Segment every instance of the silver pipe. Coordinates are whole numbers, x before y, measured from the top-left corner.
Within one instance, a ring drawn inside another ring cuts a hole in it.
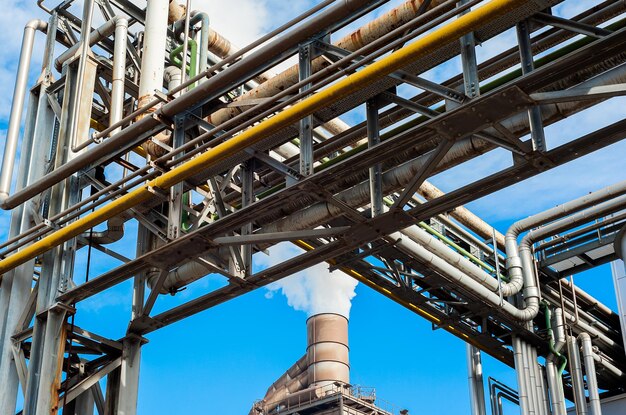
[[[466,345],[466,355],[468,375],[468,379],[470,396],[471,414],[474,415],[486,415],[486,409],[484,393],[483,374],[480,350],[467,342]]]
[[[144,31],[144,45],[141,66],[141,75],[138,94],[139,97],[138,104],[139,108],[152,100],[156,90],[161,90],[163,84],[164,62],[167,38],[167,27],[169,4],[169,0],[150,0],[147,5],[146,16]]]
[[[524,247],[526,258],[520,256],[521,246],[518,247],[517,240],[518,236],[523,232],[546,223],[563,217],[592,205],[603,202],[626,193],[626,181],[613,185],[592,193],[519,221],[515,223],[510,227],[505,236],[505,244],[507,256],[506,265],[510,282],[503,285],[502,289],[504,297],[517,293],[523,285],[524,273],[534,272],[534,266],[529,268],[524,266],[523,262],[528,262],[528,247]]]
[[[514,364],[517,377],[518,389],[518,394],[519,398],[521,415],[529,415],[531,408],[528,394],[527,377],[524,369],[523,340],[516,336],[512,336],[512,342],[514,357]]]
[[[589,399],[589,411],[590,415],[601,415],[602,413],[598,388],[594,358],[593,346],[592,343],[591,338],[588,333],[581,333],[578,337],[581,343],[583,360],[584,360],[585,369]]]
[[[114,18],[115,22],[114,52],[113,63],[110,118],[109,119],[109,125],[113,125],[118,122],[123,118],[123,110],[125,90],[126,56],[126,49],[128,26],[128,20],[124,18]],[[115,135],[121,128],[121,126],[111,131],[110,135]]]
[[[538,415],[537,410],[536,395],[536,391],[533,372],[531,368],[531,364],[528,347],[528,343],[523,340],[521,344],[522,348],[522,354],[523,368],[524,374],[526,381],[527,392],[529,405],[529,413],[532,415]]]
[[[566,415],[565,406],[564,401],[559,393],[559,384],[562,383],[557,367],[552,359],[546,359],[546,369],[549,393],[550,397],[550,403],[552,410],[552,415]]]
[[[76,107],[70,107],[73,112],[79,111],[80,107],[80,102],[83,95],[83,85],[87,68],[87,61],[89,57],[90,46],[89,43],[94,4],[94,0],[85,0],[83,6],[83,12],[81,28],[81,35],[79,44],[80,50],[80,58],[78,67],[75,100],[74,100]],[[86,147],[92,141],[88,140],[80,144],[77,143],[78,137],[77,138],[78,120],[80,118],[75,115],[70,117],[71,121],[68,126],[68,136],[72,151],[77,152]]]
[[[185,12],[184,27],[184,32],[183,47],[181,61],[181,66],[180,70],[182,83],[186,80],[187,53],[188,51],[189,42],[190,14],[190,0],[186,0]]]
[[[8,197],[10,193],[12,179],[21,123],[24,102],[27,86],[34,41],[35,33],[38,30],[43,32],[47,31],[48,23],[39,19],[34,19],[25,24],[18,67],[17,77],[13,94],[12,104],[5,144],[2,166],[0,174],[0,204],[4,202]]]
[[[570,371],[572,383],[576,413],[578,415],[588,415],[582,372],[579,350],[578,349],[578,343],[575,337],[570,336],[567,343],[568,349]]]

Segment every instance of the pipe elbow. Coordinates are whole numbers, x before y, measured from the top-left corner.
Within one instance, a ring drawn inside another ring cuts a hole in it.
[[[4,210],[10,210],[10,208],[6,205],[6,201],[9,197],[9,196],[8,192],[6,192],[2,191],[1,193],[0,191],[0,208]]]
[[[33,19],[29,21],[28,21],[23,29],[28,30],[38,30],[45,33],[46,32],[48,27],[48,23],[40,19]]]

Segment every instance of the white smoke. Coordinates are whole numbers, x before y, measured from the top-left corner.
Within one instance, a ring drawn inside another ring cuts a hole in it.
[[[339,313],[348,319],[351,307],[351,300],[356,295],[355,289],[358,282],[354,279],[339,271],[329,272],[327,263],[320,263],[269,285],[266,298],[272,298],[276,292],[280,292],[287,298],[288,304],[296,310],[304,311],[309,316],[321,313]],[[303,253],[301,249],[289,243],[282,243],[269,248],[269,256],[262,260],[264,266],[272,266]]]

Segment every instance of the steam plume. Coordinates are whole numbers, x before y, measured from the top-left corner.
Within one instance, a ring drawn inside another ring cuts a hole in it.
[[[329,272],[327,264],[321,263],[271,284],[268,287],[267,298],[272,298],[276,292],[281,292],[287,299],[290,306],[297,310],[304,311],[310,316],[321,313],[337,313],[349,318],[352,298],[356,295],[355,290],[357,281],[341,272]],[[269,249],[270,254],[264,261],[263,265],[272,266],[302,253],[302,250],[288,243],[281,243]]]

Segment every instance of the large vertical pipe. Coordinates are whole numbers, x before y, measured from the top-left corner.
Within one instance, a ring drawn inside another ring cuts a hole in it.
[[[48,25],[44,20],[35,19],[30,21],[25,25],[18,67],[17,77],[13,94],[12,105],[9,120],[5,144],[2,166],[0,174],[0,204],[9,196],[18,141],[22,114],[27,86],[29,72],[33,48],[35,32],[38,30],[45,31]]]
[[[348,322],[347,318],[338,314],[325,313],[312,316],[307,321],[307,338],[308,382],[310,387],[323,387],[338,382],[342,384],[349,384],[349,373]]]
[[[480,350],[468,343],[467,342],[466,347],[467,360],[468,376],[471,410],[472,415],[486,415],[486,409],[484,393],[484,389],[482,365]]]
[[[572,382],[575,406],[577,415],[588,415],[586,399],[584,391],[584,387],[581,364],[579,351],[578,348],[578,342],[574,336],[569,337],[567,342],[569,359],[570,371]]]
[[[521,415],[530,415],[530,405],[529,400],[526,374],[524,370],[523,347],[522,340],[517,336],[513,336],[512,341],[513,346],[515,370],[517,375],[518,391]]]
[[[128,22],[125,18],[118,18],[115,22],[114,49],[112,79],[111,102],[109,125],[113,125],[122,119],[123,115],[124,91],[124,87],[126,67],[126,50]],[[121,129],[119,128],[112,131],[110,136],[116,133]]]
[[[152,98],[156,90],[161,90],[163,82],[164,65],[167,36],[167,28],[169,0],[148,0],[146,13],[144,37],[144,45],[141,66],[141,75],[138,94],[139,95],[138,108],[146,105]]]
[[[614,261],[611,266],[616,296],[617,298],[618,313],[622,330],[622,336],[623,342],[626,346],[626,226],[621,229],[616,238],[614,244],[615,251],[622,260],[621,263],[618,261]]]
[[[582,333],[577,337],[581,342],[583,358],[584,362],[588,393],[589,395],[589,403],[590,415],[601,415],[602,411],[601,409],[595,365],[593,347],[591,339],[588,333]]]

